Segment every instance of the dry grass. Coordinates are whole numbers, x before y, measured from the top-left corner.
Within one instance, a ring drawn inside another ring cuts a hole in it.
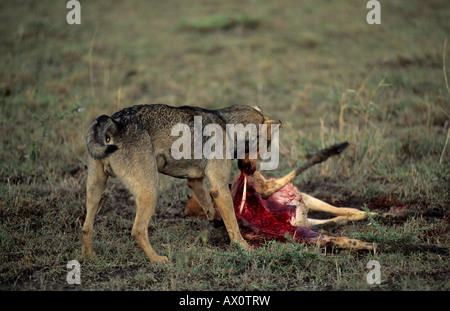
[[[250,255],[229,244],[224,227],[215,228],[206,222],[185,217],[183,211],[187,196],[184,181],[162,177],[157,213],[150,225],[151,240],[159,252],[169,256],[173,263],[166,265],[151,265],[129,237],[134,215],[134,203],[125,189],[115,181],[110,182],[96,219],[94,247],[98,255],[91,261],[80,260],[80,230],[84,217],[86,167],[85,132],[90,122],[100,114],[110,114],[126,106],[161,102],[172,105],[196,105],[208,108],[216,108],[234,104],[258,104],[270,115],[287,123],[281,134],[282,161],[278,170],[266,175],[279,176],[305,160],[310,153],[338,141],[347,140],[352,145],[344,154],[308,171],[296,180],[296,185],[306,192],[337,205],[383,209],[402,206],[436,217],[417,216],[401,223],[359,223],[327,233],[386,243],[449,245],[448,223],[450,160],[448,143],[450,102],[444,74],[448,69],[449,50],[442,47],[450,30],[447,22],[450,18],[445,0],[382,2],[382,24],[375,26],[366,25],[366,5],[357,0],[344,2],[289,1],[277,2],[227,1],[214,4],[208,1],[189,3],[170,1],[154,2],[124,1],[111,6],[108,1],[82,2],[82,25],[66,25],[66,7],[49,1],[30,2],[4,1],[0,4],[1,25],[0,120],[0,289],[197,290],[448,290],[448,257],[430,252],[385,252],[358,254],[325,250],[292,243],[270,243]],[[78,258],[82,265],[82,284],[77,287],[66,283],[67,261]],[[381,263],[382,284],[374,286],[366,283],[367,261],[377,259]]]

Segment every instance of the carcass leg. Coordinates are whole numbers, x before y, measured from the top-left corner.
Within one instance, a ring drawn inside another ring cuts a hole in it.
[[[323,235],[313,241],[312,240],[307,242],[309,244],[316,244],[327,247],[343,249],[348,249],[353,251],[368,250],[375,250],[375,243],[370,243],[364,242],[356,239],[352,239],[345,237],[334,237]]]
[[[349,220],[347,217],[343,216],[339,216],[329,219],[314,219],[308,218],[307,221],[307,227],[310,228],[315,227],[320,228],[333,227],[337,227],[344,226],[348,224]]]
[[[301,193],[302,198],[305,203],[309,209],[315,211],[322,212],[338,216],[343,216],[347,218],[351,221],[363,220],[367,218],[366,212],[358,210],[358,209],[342,207],[336,207],[329,204],[313,197],[304,193]],[[375,213],[371,213],[373,216],[378,215]],[[332,222],[332,219],[327,220]]]

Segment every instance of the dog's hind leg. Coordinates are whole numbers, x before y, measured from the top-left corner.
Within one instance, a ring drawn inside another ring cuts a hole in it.
[[[159,263],[169,262],[168,257],[158,255],[151,245],[149,241],[148,232],[148,227],[150,219],[153,214],[154,210],[156,206],[157,198],[157,185],[153,185],[153,187],[148,188],[142,192],[139,191],[135,192],[136,198],[136,202],[137,208],[136,215],[131,234],[138,244],[142,249],[149,259],[153,262],[161,262]]]
[[[131,233],[136,242],[142,249],[150,261],[155,262],[169,262],[169,259],[165,256],[159,256],[153,248],[148,238],[148,225],[155,209],[158,196],[158,173],[155,162],[143,160],[142,162],[138,162],[139,164],[134,170],[130,177],[132,180],[132,185],[130,188],[136,199],[136,216]]]
[[[206,188],[205,179],[203,178],[199,178],[197,179],[188,179],[187,182],[188,187],[193,191],[195,198],[205,213],[208,220],[213,220],[215,217],[216,209],[215,211],[211,197]]]
[[[102,162],[89,156],[88,171],[86,193],[86,216],[82,231],[83,235],[82,244],[82,255],[88,256],[92,256],[94,253],[92,249],[92,240],[94,219],[98,209],[100,199],[105,188],[108,177],[104,170]]]
[[[150,261],[163,263],[169,261],[167,257],[158,255],[149,242],[148,231],[148,225],[156,207],[158,191],[158,183],[159,179],[156,161],[150,150],[142,151],[142,147],[134,152],[130,152],[130,156],[126,159],[130,166],[123,168],[120,175],[121,180],[134,196],[136,201],[136,214],[134,223],[132,229],[131,234],[139,246],[150,260]]]

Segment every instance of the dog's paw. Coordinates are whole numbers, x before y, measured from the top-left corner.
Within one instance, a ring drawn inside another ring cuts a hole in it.
[[[169,263],[170,261],[167,256],[156,256],[152,258],[151,257],[151,261],[155,263]]]
[[[91,258],[95,256],[97,254],[91,249],[84,249],[83,247],[82,252],[82,257],[85,258]]]

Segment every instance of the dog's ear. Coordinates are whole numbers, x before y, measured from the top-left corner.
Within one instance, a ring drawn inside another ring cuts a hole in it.
[[[281,120],[267,120],[262,123],[267,124],[267,125],[269,129],[272,124],[278,124],[280,128],[284,127],[285,126],[285,122],[284,124]]]
[[[271,125],[274,124],[278,124],[280,129],[282,127],[285,125],[281,120],[267,120],[262,123],[266,125],[267,125],[267,130],[259,133],[260,137],[260,139],[265,139],[266,141],[270,141],[271,139],[272,133],[272,129]]]
[[[263,113],[262,108],[260,106],[256,105],[255,106],[251,106],[251,107],[261,113]]]

